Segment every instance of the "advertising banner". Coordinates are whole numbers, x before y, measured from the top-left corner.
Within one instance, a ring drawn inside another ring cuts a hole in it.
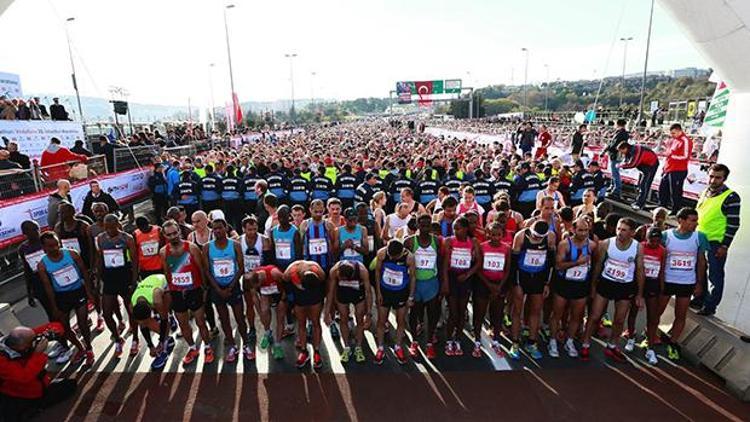
[[[0,137],[4,137],[12,141],[14,140],[18,142],[20,152],[28,155],[31,159],[40,158],[43,152],[49,144],[51,138],[55,137],[61,140],[63,146],[72,148],[76,139],[84,140],[83,128],[80,123],[68,121],[42,121],[38,120],[30,121],[12,121],[0,120]]]
[[[15,74],[0,72],[0,97],[4,96],[10,99],[14,98],[18,98],[23,96],[19,75]]]

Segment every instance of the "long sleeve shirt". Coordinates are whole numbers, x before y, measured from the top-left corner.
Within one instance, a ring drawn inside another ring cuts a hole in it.
[[[689,138],[686,134],[683,133],[679,136],[672,139],[669,146],[666,151],[667,156],[664,171],[665,175],[667,173],[679,171],[687,171],[693,148],[693,140]]]

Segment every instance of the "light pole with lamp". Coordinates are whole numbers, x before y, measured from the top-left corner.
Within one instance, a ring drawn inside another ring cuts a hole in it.
[[[225,6],[223,12],[227,52],[230,81],[231,97],[233,107],[232,114],[236,113],[235,112],[235,108],[239,106],[239,105],[235,99],[236,95],[233,76],[233,71],[231,55],[230,42],[228,27],[227,16],[227,10],[234,8],[236,6],[233,4],[229,4]],[[234,121],[235,117],[236,116],[232,116],[230,121]]]
[[[525,53],[524,83],[523,89],[524,107],[528,110],[527,92],[528,72],[529,50],[525,47],[520,50]]]
[[[68,47],[70,61],[72,74],[71,74],[73,86],[75,91],[79,114],[84,133],[84,136],[86,136],[86,128],[84,116],[82,111],[82,107],[79,90],[77,83],[76,73],[72,51],[71,42],[69,32],[68,25],[76,19],[74,17],[70,17],[66,19],[65,27],[65,31]]]
[[[625,87],[625,74],[626,68],[627,52],[628,42],[634,39],[631,37],[623,38],[625,37],[621,38],[620,37],[620,41],[624,42],[623,58],[622,73],[621,81],[620,100],[620,108],[623,104],[623,98]]]
[[[546,72],[546,76],[545,97],[545,113],[548,109],[548,103],[549,85],[550,81],[549,76],[549,66],[548,64],[544,64],[544,65]]]
[[[293,61],[293,59],[297,57],[297,53],[289,53],[284,56],[289,59],[290,71],[290,75],[291,97],[291,101],[290,118],[293,124],[295,120],[295,113],[296,115],[295,109],[294,86]]]
[[[215,66],[215,63],[210,63],[208,68],[209,78],[209,89],[211,109],[211,114],[210,112],[211,120],[211,130],[213,131],[215,128],[215,103],[214,99],[213,80],[213,74],[212,70]]]
[[[644,100],[646,79],[648,66],[648,61],[650,49],[650,44],[652,29],[653,17],[655,0],[652,0],[651,3],[649,23],[648,30],[646,50],[645,58],[644,63],[644,68],[642,77],[641,86],[638,117],[637,124],[639,124],[643,119],[642,115],[643,115]]]

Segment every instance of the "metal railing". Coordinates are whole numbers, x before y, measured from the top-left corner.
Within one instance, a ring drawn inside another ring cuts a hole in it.
[[[39,191],[55,189],[57,181],[61,179],[66,179],[72,182],[82,181],[96,178],[100,175],[108,173],[106,158],[104,155],[97,155],[88,158],[85,164],[78,161],[73,161],[45,166],[39,166],[35,159],[33,163],[34,177]]]
[[[31,194],[39,191],[38,181],[35,177],[34,168],[24,170],[18,169],[4,170],[0,171],[0,199],[10,199],[20,197],[24,195]]]
[[[113,172],[119,172],[148,166],[153,162],[153,158],[159,155],[161,149],[157,146],[144,146],[140,147],[120,147],[115,149],[113,153]]]

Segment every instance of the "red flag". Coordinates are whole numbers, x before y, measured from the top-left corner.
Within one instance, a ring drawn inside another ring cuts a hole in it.
[[[239,101],[236,93],[232,93],[233,106],[233,110],[234,120],[237,125],[241,124],[243,120],[243,115]]]
[[[418,104],[421,106],[427,106],[431,105],[432,101],[431,96],[433,92],[433,85],[432,81],[416,81],[415,86],[418,97]]]

